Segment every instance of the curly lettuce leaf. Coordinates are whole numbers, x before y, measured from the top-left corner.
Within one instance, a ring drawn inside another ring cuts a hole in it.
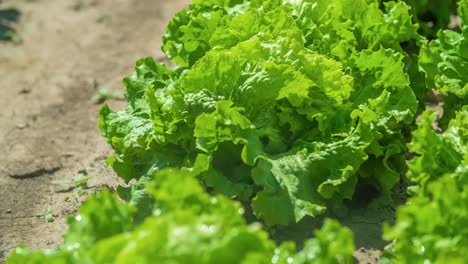
[[[164,44],[162,48],[169,58],[182,67],[186,67],[191,66],[211,48],[208,43],[216,28],[226,23],[229,17],[223,8],[215,8],[207,7],[202,5],[192,4],[191,8],[180,10],[170,22],[167,27],[167,33],[163,38]]]
[[[466,205],[468,201],[468,159],[465,159],[456,170],[428,183],[425,195],[419,195],[410,199],[406,205],[398,209],[396,224],[391,227],[387,225],[384,229],[384,239],[395,241],[390,250],[385,257],[395,263],[423,262],[440,263],[464,263],[466,259],[465,253],[468,248],[468,230],[465,225],[468,220],[468,211]]]
[[[438,133],[434,130],[433,125],[436,113],[431,111],[424,112],[418,123],[418,128],[412,134],[412,140],[409,146],[409,150],[418,156],[409,161],[409,171],[407,176],[412,182],[416,183],[420,186],[424,186],[428,182],[436,180],[444,175],[455,171],[464,158],[468,153],[468,108],[464,107],[462,111],[458,112],[455,119],[451,121],[446,131],[442,133]]]
[[[468,43],[465,39],[465,35],[449,30],[446,31],[439,31],[437,39],[423,45],[420,52],[419,63],[420,66],[426,75],[426,84],[431,89],[436,89],[444,93],[450,93],[460,98],[465,98],[468,92],[467,77],[468,72],[467,68],[468,62]]]
[[[349,0],[329,1],[304,1],[287,1],[292,3],[295,9],[298,25],[303,31],[307,46],[312,49],[345,60],[351,53],[365,49],[376,50],[382,47],[389,48],[402,52],[400,43],[411,40],[420,41],[422,37],[417,33],[418,25],[412,23],[409,7],[402,2],[391,2],[385,3],[385,13],[380,9],[378,1],[368,1],[364,0],[354,1]]]
[[[352,255],[354,251],[353,240],[353,233],[348,229],[343,227],[336,221],[326,219],[321,229],[315,232],[315,238],[306,241],[304,247],[293,259],[294,259],[293,263],[303,264],[310,263],[331,263],[329,264],[353,263],[353,259]]]
[[[178,120],[172,116],[178,113],[168,112],[166,108],[173,102],[169,96],[162,96],[167,88],[172,84],[177,74],[162,64],[157,64],[152,58],[143,58],[136,63],[135,72],[133,76],[125,78],[123,83],[126,87],[125,95],[128,101],[127,110],[114,112],[106,105],[101,109],[99,119],[99,129],[117,154],[108,158],[107,164],[113,167],[117,174],[127,182],[133,179],[137,179],[142,176],[149,176],[158,169],[170,166],[178,166],[184,158],[183,149],[175,150],[171,144],[179,143],[182,136],[172,133],[174,125]]]
[[[277,224],[287,225],[292,222],[299,222],[305,215],[316,216],[325,212],[327,203],[338,206],[343,199],[351,199],[357,182],[356,173],[360,166],[368,157],[364,151],[366,142],[359,142],[359,137],[355,135],[340,141],[329,145],[317,143],[303,146],[280,156],[269,159],[265,158],[259,161],[258,165],[252,172],[252,176],[255,182],[263,188],[253,200],[252,206],[257,217],[264,219],[268,225]]]

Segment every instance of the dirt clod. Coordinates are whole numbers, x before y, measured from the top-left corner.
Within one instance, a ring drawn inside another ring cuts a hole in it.
[[[16,125],[17,130],[18,129],[23,129],[27,127],[27,124],[22,122],[18,123]]]

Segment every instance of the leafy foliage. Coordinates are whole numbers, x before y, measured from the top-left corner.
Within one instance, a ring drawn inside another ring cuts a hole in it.
[[[326,220],[322,228],[297,251],[294,242],[285,242],[277,246],[259,224],[246,224],[239,201],[249,203],[256,217],[268,226],[288,225],[327,213],[346,214],[346,203],[354,198],[357,185],[375,189],[381,196],[376,201],[389,201],[403,175],[412,183],[408,190],[412,197],[398,209],[396,223],[384,227],[384,238],[393,243],[382,259],[382,263],[463,263],[468,249],[468,173],[467,42],[468,0],[459,1],[458,10],[463,26],[462,33],[448,30],[438,31],[436,40],[427,41],[420,33],[432,39],[437,29],[445,29],[450,14],[450,1],[412,0],[402,1],[352,0],[250,0],[194,0],[189,7],[179,12],[168,25],[162,49],[178,66],[170,68],[147,57],[137,61],[134,75],[124,79],[127,109],[115,112],[105,105],[100,111],[99,128],[116,153],[106,161],[124,181],[133,185],[118,188],[117,193],[125,202],[107,192],[101,192],[84,204],[77,215],[70,218],[64,244],[55,250],[35,252],[19,246],[7,263],[187,263],[195,260],[199,263],[352,263],[353,233],[332,220]],[[444,95],[442,120],[435,120],[438,113],[425,110],[424,96],[428,90],[436,90]],[[422,22],[428,12],[437,15],[437,23],[433,28]]]
[[[444,129],[444,133],[437,133],[434,129],[436,113],[431,111],[424,112],[418,123],[418,127],[413,133],[409,149],[418,156],[409,161],[408,178],[416,185],[409,188],[414,197],[410,198],[407,204],[398,209],[397,220],[395,226],[385,226],[384,237],[388,240],[395,240],[389,251],[382,261],[394,263],[422,262],[426,263],[463,263],[467,260],[465,252],[468,248],[468,230],[465,224],[468,220],[468,209],[466,205],[468,201],[468,135],[467,80],[464,73],[466,62],[466,18],[468,2],[463,0],[459,4],[458,12],[462,18],[463,30],[461,34],[450,30],[437,32],[438,39],[422,45],[419,60],[420,68],[424,71],[428,88],[436,89],[444,94],[444,117],[438,124]]]
[[[114,112],[105,106],[101,112],[100,128],[117,153],[107,161],[124,180],[137,179],[165,167],[199,167],[199,179],[210,189],[243,200],[251,199],[255,214],[269,225],[294,223],[306,216],[318,216],[330,208],[336,210],[343,207],[343,201],[352,199],[355,186],[360,179],[368,182],[387,196],[400,177],[394,167],[404,167],[405,138],[402,131],[411,124],[418,106],[404,63],[406,56],[398,43],[409,40],[421,41],[416,25],[412,24],[409,9],[404,3],[387,3],[385,12],[381,11],[377,2],[340,0],[331,4],[327,1],[248,1],[244,2],[196,1],[188,8],[177,14],[169,25],[163,48],[180,67],[172,70],[147,58],[138,62],[135,75],[124,80],[129,107],[126,111]]]
[[[32,252],[20,246],[8,260],[7,264],[18,263],[148,263],[189,263],[196,259],[198,263],[335,263],[352,263],[352,254],[354,250],[352,232],[346,228],[341,227],[336,221],[330,220],[325,221],[323,228],[316,231],[316,238],[308,240],[304,248],[296,254],[294,242],[287,242],[278,247],[257,224],[247,225],[242,215],[242,209],[238,203],[221,196],[211,196],[206,193],[188,170],[163,170],[156,174],[153,181],[148,182],[147,187],[155,201],[153,213],[139,226],[134,225],[133,218],[136,208],[118,201],[115,196],[107,192],[102,192],[85,203],[77,215],[69,218],[69,229],[65,235],[65,244],[54,250],[43,252]]]
[[[446,127],[449,121],[454,117],[454,113],[459,110],[468,103],[468,45],[468,1],[462,0],[459,3],[458,12],[461,17],[463,32],[459,33],[451,30],[439,31],[437,34],[438,38],[423,45],[421,49],[419,62],[420,68],[424,71],[426,78],[426,84],[429,89],[436,89],[445,95],[444,119],[440,122],[442,127]]]
[[[419,122],[419,128],[413,132],[413,140],[409,146],[409,150],[419,155],[412,159],[409,167],[408,178],[419,186],[423,186],[428,182],[435,181],[446,174],[454,173],[465,157],[468,153],[468,108],[465,107],[450,123],[448,129],[443,133],[437,134],[433,128],[433,124],[436,113],[431,111],[425,112]]]
[[[465,224],[468,220],[468,151],[468,108],[464,107],[463,111],[457,113],[456,119],[451,122],[447,131],[443,134],[435,134],[432,128],[432,122],[428,122],[433,118],[433,113],[426,113],[418,129],[413,135],[412,149],[422,156],[412,161],[411,171],[412,179],[419,183],[420,190],[416,196],[410,199],[406,205],[398,209],[397,223],[393,227],[385,226],[385,239],[396,241],[387,257],[395,263],[423,262],[438,263],[464,263],[466,259],[466,251],[468,247],[468,230]]]
[[[431,38],[436,36],[436,34],[439,30],[443,30],[447,28],[450,22],[450,16],[452,12],[453,7],[456,1],[450,0],[445,1],[433,0],[404,0],[407,4],[411,6],[412,12],[421,28],[421,33],[426,36],[431,37]]]

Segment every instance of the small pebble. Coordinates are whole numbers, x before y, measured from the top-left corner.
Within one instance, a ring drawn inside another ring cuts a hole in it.
[[[7,209],[9,210],[6,210],[7,215],[8,214],[12,213],[12,209]]]
[[[23,129],[27,127],[27,124],[23,123],[17,123],[16,126],[16,128],[21,129]]]

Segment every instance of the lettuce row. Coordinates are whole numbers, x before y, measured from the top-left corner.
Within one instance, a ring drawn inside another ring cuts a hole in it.
[[[468,202],[468,117],[467,98],[468,80],[466,76],[467,28],[468,1],[462,0],[458,2],[458,12],[461,18],[463,30],[459,33],[450,30],[438,31],[437,39],[424,44],[421,48],[419,59],[419,67],[425,73],[426,84],[429,89],[436,89],[445,95],[443,106],[444,110],[443,118],[436,123],[437,112],[425,111],[418,122],[418,127],[412,134],[412,141],[408,146],[410,151],[417,155],[409,161],[408,179],[415,184],[408,189],[413,195],[406,204],[398,209],[396,224],[392,226],[384,226],[384,239],[394,241],[389,250],[382,259],[382,263],[407,263],[411,262],[446,263],[464,263],[466,259],[465,253],[468,249],[468,230],[465,224],[468,220],[468,211],[466,205]],[[436,133],[435,128],[436,124],[443,129],[443,133]]]
[[[408,179],[415,185],[408,189],[413,195],[406,204],[398,209],[396,222],[394,226],[384,226],[384,239],[394,241],[382,260],[383,263],[407,263],[411,262],[432,263],[466,263],[466,252],[468,248],[468,230],[465,224],[468,220],[468,148],[468,113],[467,102],[468,80],[466,76],[467,56],[467,41],[468,1],[462,0],[458,3],[458,10],[462,23],[462,32],[458,33],[451,30],[439,31],[435,40],[423,44],[420,51],[419,60],[419,66],[425,75],[426,84],[428,88],[437,90],[444,95],[443,107],[444,111],[442,119],[436,122],[437,113],[430,111],[424,112],[418,122],[418,128],[412,132],[412,140],[408,147],[416,156],[409,161]],[[437,124],[443,132],[434,131]]]
[[[200,167],[198,176],[207,188],[243,200],[251,199],[255,214],[269,225],[294,223],[306,216],[318,216],[328,209],[342,212],[343,201],[352,199],[356,185],[360,180],[372,185],[385,196],[389,196],[393,187],[400,179],[399,169],[404,168],[405,131],[412,122],[418,106],[404,63],[406,56],[398,45],[402,41],[421,38],[416,34],[417,26],[412,24],[407,6],[402,3],[387,3],[387,13],[382,13],[375,2],[358,1],[347,8],[348,2],[344,0],[332,3],[300,1],[225,2],[221,1],[196,1],[187,9],[180,12],[168,26],[163,50],[181,66],[171,70],[147,58],[138,62],[134,76],[125,79],[129,104],[125,111],[115,112],[104,106],[100,116],[100,129],[117,153],[107,161],[125,181],[153,174],[157,170],[168,167]],[[329,38],[320,35],[324,30],[338,32],[332,38],[336,43],[329,43]],[[311,24],[330,25],[326,28],[317,27],[310,33]],[[353,26],[341,29],[343,20]],[[279,204],[282,214],[275,213]],[[324,16],[315,16],[324,11]]]
[[[462,110],[456,113],[456,117],[443,134],[436,134],[433,129],[434,112],[425,112],[418,128],[413,134],[413,139],[410,149],[420,155],[411,161],[409,178],[415,182],[419,189],[413,197],[409,199],[406,205],[399,208],[397,214],[397,220],[394,226],[384,226],[384,239],[395,241],[384,258],[385,263],[462,263],[466,262],[466,253],[468,249],[468,229],[466,225],[468,217],[468,108],[465,106]]]
[[[461,19],[462,29],[461,33],[451,30],[438,31],[436,39],[422,45],[419,58],[419,67],[425,73],[427,89],[434,89],[439,91],[445,95],[444,104],[444,116],[440,123],[441,127],[444,128],[448,125],[449,120],[453,118],[456,111],[459,111],[464,105],[468,104],[468,1],[462,0],[458,2],[458,13]]]
[[[148,191],[154,198],[154,209],[151,216],[147,217],[141,225],[134,225],[133,218],[137,213],[136,208],[119,201],[116,196],[105,191],[98,194],[84,203],[77,214],[68,219],[69,230],[65,233],[65,243],[56,249],[40,252],[34,252],[22,247],[17,248],[7,262],[8,264],[49,263],[189,263],[195,261],[199,263],[298,263],[352,263],[352,256],[354,249],[352,232],[348,229],[340,226],[336,221],[326,220],[321,230],[315,231],[315,238],[306,241],[304,248],[297,252],[293,242],[286,242],[277,246],[257,224],[246,224],[242,214],[243,210],[238,203],[221,196],[211,196],[205,193],[190,171],[169,169],[160,171],[156,174],[154,180],[148,181],[147,186]]]

